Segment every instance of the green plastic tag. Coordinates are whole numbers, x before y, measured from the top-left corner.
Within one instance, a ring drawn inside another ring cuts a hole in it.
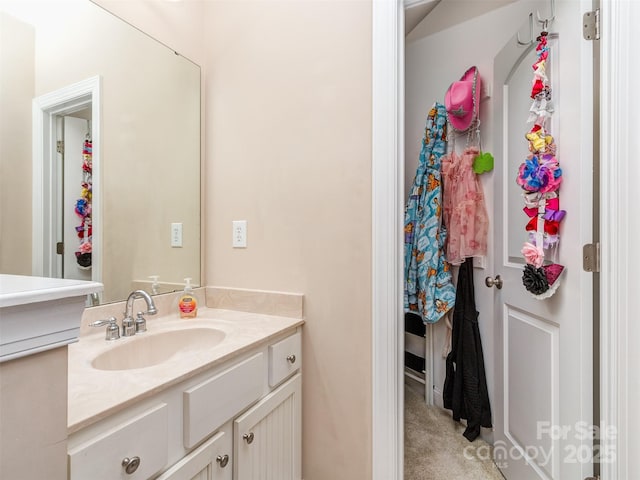
[[[476,174],[480,174],[491,171],[494,167],[494,159],[491,153],[487,152],[481,152],[474,160],[473,165],[473,169]]]

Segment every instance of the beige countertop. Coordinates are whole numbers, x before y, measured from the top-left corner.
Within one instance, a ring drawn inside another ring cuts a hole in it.
[[[181,330],[187,328],[214,328],[225,333],[224,340],[212,347],[179,351],[160,364],[143,368],[124,370],[99,370],[92,366],[93,359],[108,350],[142,338],[140,335],[107,342],[104,337],[104,327],[98,328],[95,333],[81,336],[79,342],[69,346],[68,434],[73,433],[132,404],[237,356],[303,324],[303,319],[213,308],[201,307],[196,319],[182,319],[176,314],[147,318],[148,331],[141,336],[148,336],[173,330]]]

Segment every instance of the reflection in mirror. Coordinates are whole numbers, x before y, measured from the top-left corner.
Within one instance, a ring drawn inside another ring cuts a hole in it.
[[[105,284],[102,302],[123,300],[135,287],[160,292],[181,289],[184,277],[192,277],[194,285],[200,285],[200,67],[87,0],[42,1],[4,0],[0,5],[0,189],[2,214],[0,220],[0,273],[29,274],[96,280]],[[97,79],[98,87],[91,93],[45,111],[37,107],[77,85]],[[39,134],[36,122],[41,115],[51,119],[51,126]],[[87,151],[87,139],[93,141],[91,156]],[[157,285],[152,289],[152,276],[158,276]]]

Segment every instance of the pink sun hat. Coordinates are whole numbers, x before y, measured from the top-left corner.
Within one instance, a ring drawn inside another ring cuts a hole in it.
[[[452,83],[446,93],[445,98],[445,106],[448,113],[448,118],[450,123],[455,130],[462,131],[467,130],[479,115],[481,80],[477,67],[471,66],[459,80]]]

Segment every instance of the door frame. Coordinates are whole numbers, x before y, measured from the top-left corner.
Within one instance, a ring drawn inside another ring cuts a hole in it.
[[[601,198],[600,203],[600,282],[600,420],[602,425],[617,427],[617,436],[601,438],[601,448],[606,447],[617,456],[614,461],[601,463],[600,478],[606,480],[637,477],[638,469],[633,467],[637,460],[631,457],[629,443],[634,431],[629,426],[630,417],[629,406],[638,403],[637,393],[629,390],[628,380],[630,372],[638,373],[632,359],[637,362],[640,357],[636,351],[628,346],[633,319],[630,315],[638,308],[634,296],[636,290],[630,283],[636,275],[635,270],[639,263],[632,246],[639,224],[634,218],[634,192],[629,181],[632,162],[637,162],[637,128],[640,124],[635,115],[630,99],[638,99],[634,84],[628,80],[633,72],[640,72],[640,63],[633,49],[637,44],[634,21],[638,21],[638,6],[633,16],[630,2],[623,0],[600,1],[600,25],[601,29],[600,52],[601,57],[600,94],[600,156],[601,160],[600,179]]]
[[[404,173],[404,15],[402,0],[373,0],[372,5],[372,456],[372,480],[402,480],[404,464],[403,362],[402,287],[403,281],[402,248]],[[600,120],[601,128],[600,157],[607,160],[609,166],[601,171],[600,223],[601,227],[600,320],[600,416],[602,424],[618,426],[618,436],[606,439],[606,445],[617,455],[614,461],[601,464],[601,480],[626,479],[631,464],[626,446],[629,397],[626,379],[631,367],[627,350],[628,314],[634,310],[634,301],[629,294],[628,281],[633,254],[629,240],[630,192],[626,187],[636,132],[629,124],[631,106],[627,102],[633,95],[634,83],[626,81],[636,65],[629,65],[634,36],[629,4],[623,0],[612,0],[601,4],[601,89]]]
[[[54,146],[56,139],[56,117],[79,109],[90,104],[92,109],[92,157],[93,167],[92,176],[93,180],[92,195],[92,220],[94,233],[92,237],[93,250],[92,255],[92,281],[100,281],[102,276],[102,232],[101,223],[102,219],[101,170],[101,76],[96,76],[34,98],[32,105],[33,124],[32,143],[33,150],[32,163],[32,275],[54,277],[56,261],[53,246],[56,240],[56,228],[52,217],[58,210],[51,200],[57,180],[56,167],[56,153]]]
[[[403,360],[404,342],[403,307],[403,260],[404,152],[404,8],[402,0],[372,0],[372,249],[372,474],[374,480],[402,480],[404,464],[404,419]]]

